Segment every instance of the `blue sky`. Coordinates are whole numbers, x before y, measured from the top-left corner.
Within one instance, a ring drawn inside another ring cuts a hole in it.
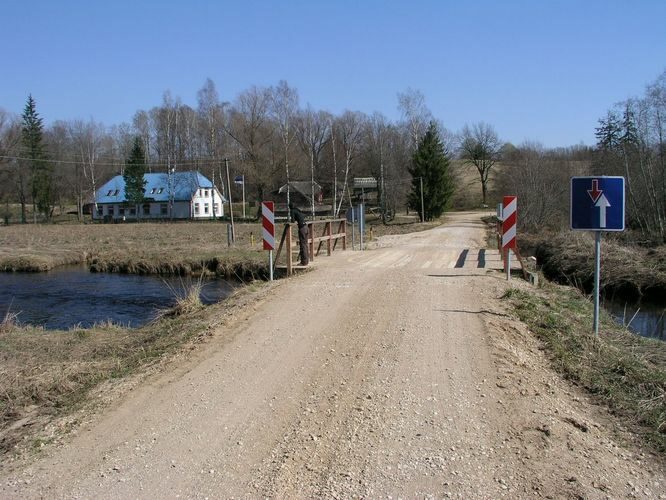
[[[264,0],[222,1],[29,1],[2,0],[0,108],[20,114],[29,92],[35,97],[40,114],[48,123],[60,119],[94,118],[108,126],[130,121],[135,111],[159,105],[166,89],[189,105],[196,106],[196,93],[208,77],[214,80],[222,100],[230,101],[251,85],[270,86],[283,79],[298,89],[302,103],[338,114],[347,108],[370,113],[378,110],[394,121],[399,118],[396,93],[409,87],[422,91],[433,114],[454,132],[467,123],[482,121],[493,124],[502,139],[518,144],[525,140],[537,140],[550,147],[593,142],[597,121],[613,103],[637,95],[666,68],[666,0],[615,0],[453,1],[305,0],[274,2]]]

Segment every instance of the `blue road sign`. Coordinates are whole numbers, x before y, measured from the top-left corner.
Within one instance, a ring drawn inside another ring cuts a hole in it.
[[[570,227],[574,230],[603,231],[623,231],[625,227],[625,181],[623,177],[613,176],[600,176],[596,177],[571,177]]]

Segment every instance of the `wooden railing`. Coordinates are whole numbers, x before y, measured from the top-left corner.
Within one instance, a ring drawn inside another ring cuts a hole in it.
[[[327,255],[331,255],[333,251],[337,248],[338,242],[341,240],[342,250],[346,250],[347,243],[346,226],[346,219],[331,219],[327,220],[307,221],[308,229],[308,238],[309,260],[314,261],[319,255],[323,246],[326,246]],[[292,227],[297,227],[296,223],[285,223],[284,228],[275,258],[273,266],[277,269],[279,268],[286,269],[288,277],[292,275],[294,270],[302,267],[294,264],[293,251],[294,245],[298,250],[298,236],[294,237],[292,233]],[[280,258],[284,249],[284,263],[280,265]],[[334,234],[333,227],[337,227]]]

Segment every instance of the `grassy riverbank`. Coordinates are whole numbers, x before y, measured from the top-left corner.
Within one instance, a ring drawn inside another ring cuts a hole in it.
[[[210,222],[180,222],[170,223],[16,225],[0,228],[0,272],[39,272],[70,264],[85,264],[92,272],[115,272],[136,274],[185,275],[207,274],[230,278],[238,277],[244,279],[265,278],[268,274],[266,254],[262,249],[261,224],[236,224],[236,238],[234,246],[227,245],[227,224]],[[443,223],[439,221],[420,223],[416,216],[399,216],[386,225],[372,215],[368,217],[366,239],[389,234],[401,234],[429,229]],[[276,239],[280,239],[282,228],[280,223],[276,228]]]
[[[261,247],[261,226],[257,224],[236,224],[236,242],[231,248],[227,244],[227,225],[220,223],[155,223],[64,225],[16,225],[0,229],[0,271],[46,271],[62,265],[84,263],[93,271],[172,275],[211,274],[227,277],[237,275],[242,278],[262,277],[266,273],[266,259]]]
[[[139,328],[131,329],[111,324],[100,324],[91,328],[54,331],[15,324],[16,316],[0,317],[0,456],[39,448],[42,443],[57,439],[70,427],[76,427],[77,412],[107,399],[106,394],[113,393],[134,375],[141,374],[202,341],[221,323],[232,317],[239,307],[258,300],[275,284],[257,283],[239,289],[223,303],[202,307],[195,293],[181,298],[177,306],[157,320]],[[167,224],[141,223],[112,225],[30,225],[5,227],[0,230],[0,269],[43,271],[60,265],[86,262],[92,270],[138,273],[189,274],[223,274],[245,269],[253,277],[265,264],[265,254],[260,248],[259,225],[238,224],[236,246],[230,249],[226,246],[226,224],[188,223]],[[439,225],[441,221],[422,224],[410,219],[400,219],[387,226],[379,224],[374,228],[375,235],[403,233],[427,229]],[[251,244],[251,232],[256,240]]]
[[[666,295],[666,245],[649,248],[627,243],[607,233],[602,240],[601,288],[605,295],[632,300],[643,298],[651,300],[663,300]],[[594,242],[592,233],[566,231],[553,234],[523,235],[519,238],[519,244],[523,252],[535,255],[544,274],[550,279],[563,284],[569,284],[589,293],[593,289],[594,266]]]
[[[666,453],[666,342],[641,337],[616,324],[611,317],[603,312],[599,336],[596,340],[591,332],[592,314],[592,304],[574,288],[545,283],[540,289],[533,289],[528,292],[511,289],[504,298],[510,301],[517,315],[544,344],[545,348],[555,367],[561,374],[574,383],[583,387],[600,403],[604,404],[657,452]]]
[[[76,329],[57,331],[14,324],[10,316],[0,323],[0,457],[12,453],[24,453],[40,447],[42,443],[59,439],[67,429],[77,423],[77,414],[92,409],[98,404],[109,401],[114,393],[122,393],[131,375],[146,373],[152,367],[158,367],[174,356],[183,354],[198,343],[204,342],[217,326],[231,320],[240,307],[260,299],[272,285],[259,282],[254,285],[238,289],[231,297],[221,303],[205,307],[201,305],[196,287],[179,298],[177,305],[156,320],[140,328],[133,329],[111,324],[100,324],[88,329]]]

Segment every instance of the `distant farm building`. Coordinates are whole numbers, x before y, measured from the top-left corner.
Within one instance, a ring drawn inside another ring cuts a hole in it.
[[[364,177],[362,178],[358,177],[353,179],[352,188],[353,193],[352,196],[357,203],[362,203],[376,205],[378,198],[378,183],[376,178],[372,177]]]
[[[278,200],[286,203],[287,195],[287,189],[289,189],[290,199],[295,205],[307,207],[311,206],[314,197],[315,204],[322,202],[322,198],[323,192],[321,187],[317,182],[305,181],[293,181],[278,188]]]
[[[227,201],[208,178],[195,171],[169,173],[148,173],[143,175],[146,181],[144,193],[145,199],[144,203],[137,206],[127,202],[125,195],[125,183],[122,175],[117,175],[103,185],[96,193],[95,200],[96,208],[93,212],[93,219],[115,220],[120,219],[203,219],[224,216],[224,205]]]
[[[287,213],[287,188],[289,188],[289,198],[292,203],[306,213],[311,213],[314,198],[315,215],[325,215],[330,213],[332,209],[331,204],[323,204],[323,191],[320,183],[309,181],[293,181],[282,186],[273,194],[276,204],[276,213]]]

